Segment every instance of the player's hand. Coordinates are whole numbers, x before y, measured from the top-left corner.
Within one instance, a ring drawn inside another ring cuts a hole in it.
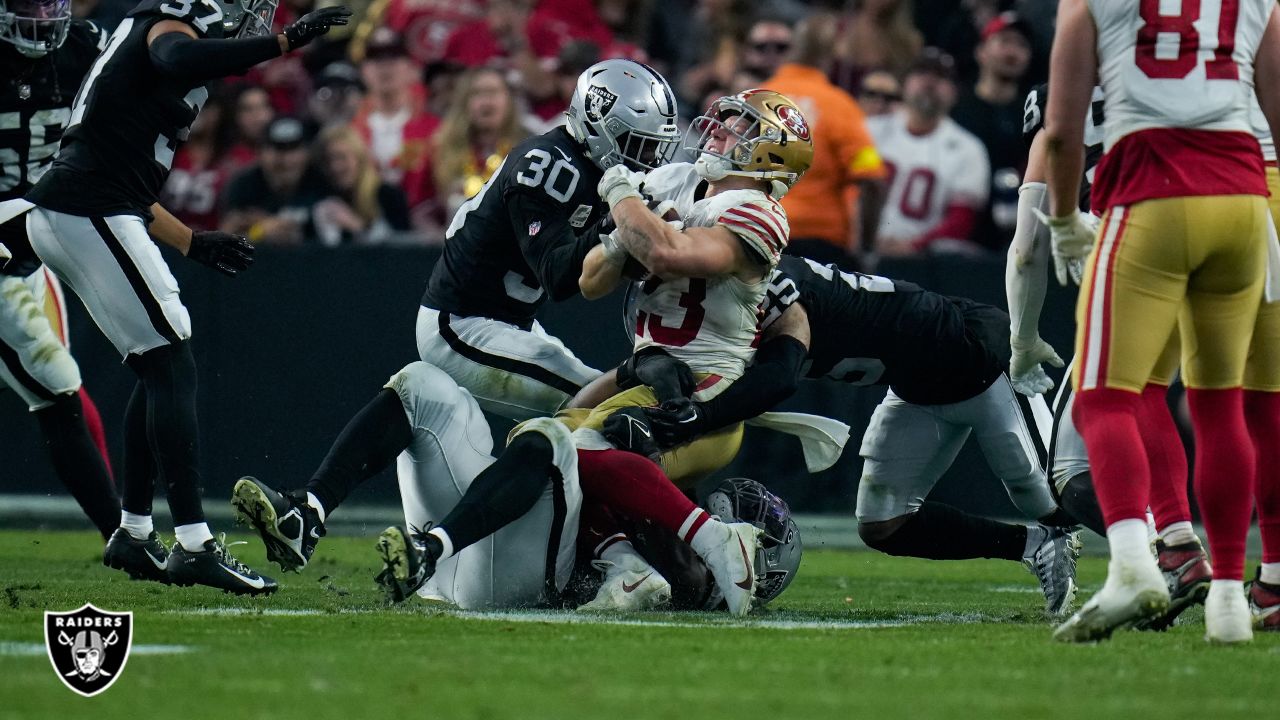
[[[639,454],[657,462],[661,455],[661,451],[650,428],[643,409],[638,407],[627,407],[613,413],[604,422],[601,431],[602,435],[618,449]]]
[[[1028,342],[1015,336],[1011,340],[1010,382],[1016,391],[1029,397],[1034,397],[1050,390],[1055,385],[1040,364],[1046,363],[1059,368],[1064,366],[1063,360],[1049,344],[1038,336]]]
[[[233,278],[240,272],[249,268],[253,264],[255,248],[246,238],[234,234],[216,231],[201,231],[193,234],[187,254],[188,258],[215,269]]]
[[[335,25],[347,25],[352,14],[351,10],[343,5],[323,8],[307,13],[293,23],[283,28],[282,33],[288,42],[290,50],[295,50],[306,45],[316,38],[325,34]]]
[[[621,364],[617,371],[617,383],[619,387],[625,389],[639,385],[644,385],[652,388],[659,403],[676,399],[686,398],[692,394],[696,386],[696,380],[689,366],[684,362],[674,357],[660,347],[647,347],[634,354]]]
[[[644,174],[630,170],[624,164],[617,164],[607,169],[602,176],[597,186],[599,196],[612,209],[617,202],[630,197],[641,198],[640,187],[644,179]]]
[[[1086,214],[1077,210],[1065,217],[1048,217],[1036,208],[1036,216],[1049,227],[1051,235],[1052,251],[1056,276],[1060,285],[1066,286],[1071,282],[1079,284],[1083,275],[1083,262],[1093,247],[1096,236],[1096,222],[1086,218]]]
[[[685,443],[705,433],[705,415],[701,403],[688,398],[682,398],[665,402],[658,408],[645,408],[645,413],[656,441],[660,447],[668,448]]]

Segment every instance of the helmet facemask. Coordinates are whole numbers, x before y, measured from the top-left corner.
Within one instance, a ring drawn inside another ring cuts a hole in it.
[[[715,101],[706,112],[692,123],[685,137],[685,148],[696,154],[695,167],[703,179],[714,182],[729,176],[746,177],[764,182],[774,199],[780,199],[811,165],[813,156],[812,140],[805,118],[790,100],[778,93],[766,90],[749,90],[737,95],[723,97]]]
[[[222,22],[224,37],[244,38],[264,36],[273,34],[272,24],[279,0],[222,0],[221,4],[224,10]]]
[[[23,55],[30,58],[39,58],[59,48],[65,42],[72,17],[70,0],[4,0],[0,7],[0,40],[10,43]]]
[[[729,518],[754,525],[762,530],[761,545],[755,560],[757,581],[756,598],[762,602],[767,602],[777,597],[791,582],[799,565],[803,549],[798,529],[786,502],[756,481],[744,478],[735,478],[723,482],[707,499],[707,508],[723,519]]]
[[[676,122],[676,104],[670,87],[656,72],[646,66],[628,60],[612,59],[595,64],[582,73],[567,111],[568,129],[571,135],[584,146],[585,154],[602,169],[621,164],[634,171],[648,171],[670,161],[678,146],[680,135]]]

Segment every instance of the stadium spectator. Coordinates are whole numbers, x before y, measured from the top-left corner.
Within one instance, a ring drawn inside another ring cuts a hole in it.
[[[231,126],[230,119],[231,111],[225,96],[215,89],[191,126],[188,141],[177,150],[161,196],[162,205],[195,231],[218,229],[219,223],[219,206],[224,189],[230,178],[244,166],[243,157],[227,152]]]
[[[489,0],[485,18],[456,28],[446,41],[443,59],[455,62],[468,67],[495,64],[518,74],[520,85],[533,105],[554,95],[554,77],[544,64],[544,60],[555,57],[566,38],[562,36],[547,22],[530,23],[531,0]]]
[[[884,255],[909,255],[927,251],[976,251],[972,238],[981,212],[986,205],[990,188],[990,166],[985,148],[979,140],[948,117],[956,97],[953,59],[933,48],[926,49],[905,77],[903,110],[869,120],[868,125],[889,171],[889,185],[874,249]]]
[[[275,116],[275,109],[271,106],[269,95],[260,87],[245,84],[239,86],[234,95],[234,111],[231,146],[227,152],[239,166],[245,166],[256,161],[267,129]]]
[[[574,40],[564,45],[558,55],[555,68],[555,101],[561,109],[557,114],[548,119],[542,121],[540,130],[545,132],[553,127],[564,123],[563,111],[567,109],[570,100],[576,88],[578,76],[589,67],[602,59],[599,46],[587,40]]]
[[[297,244],[316,238],[312,212],[316,203],[330,194],[322,177],[311,168],[306,126],[296,117],[284,116],[273,120],[267,131],[259,162],[245,169],[231,181],[227,188],[222,225],[224,231],[245,234],[254,243]]]
[[[755,80],[751,87],[759,86],[765,79],[774,75],[786,59],[792,47],[793,30],[791,25],[779,17],[761,16],[751,26],[748,30],[739,65],[739,72]]]
[[[457,28],[483,18],[485,13],[485,2],[481,0],[391,0],[387,4],[374,3],[365,22],[369,31],[381,24],[404,38],[408,54],[418,65],[426,65],[440,60],[444,55],[446,41]],[[368,37],[367,31],[364,37],[353,41],[353,59],[363,60],[364,42]]]
[[[386,241],[396,233],[404,233],[410,229],[409,214],[405,195],[401,189],[382,181],[362,137],[351,127],[334,125],[323,130],[318,138],[321,163],[331,194],[316,204],[313,213],[317,237],[320,243],[327,246],[352,243],[374,244]]]
[[[439,210],[438,220],[446,223],[465,199],[475,195],[498,167],[510,149],[530,134],[523,122],[516,97],[501,72],[493,68],[476,68],[467,72],[462,78],[455,94],[456,100],[433,137],[432,171],[427,178],[432,188],[422,191],[421,196],[434,198]]]
[[[439,120],[425,110],[425,91],[418,79],[419,71],[409,56],[401,37],[386,28],[378,28],[366,42],[365,57],[361,64],[361,73],[368,91],[364,106],[352,123],[365,138],[384,181],[400,186],[407,194],[411,207],[422,201],[418,195],[427,165],[429,139],[439,125]]]
[[[864,75],[857,97],[857,101],[867,117],[875,117],[895,112],[900,109],[902,98],[901,84],[893,74],[887,71],[872,71]]]
[[[850,92],[856,92],[863,75],[872,70],[887,70],[900,77],[918,55],[922,47],[922,36],[913,24],[911,0],[853,0],[849,13],[843,18],[842,31],[835,47],[836,63],[832,73],[835,83]]]
[[[738,67],[739,47],[746,34],[746,24],[753,10],[752,4],[746,0],[699,0],[691,16],[675,40],[680,48],[680,54],[676,64],[676,77],[672,79],[672,85],[687,110],[692,107],[699,111],[707,106],[700,102],[713,88],[732,88]]]
[[[791,98],[803,112],[811,130],[814,146],[814,160],[809,170],[781,201],[790,221],[789,251],[822,262],[853,268],[852,254],[862,246],[861,237],[874,234],[882,200],[885,170],[857,102],[847,93],[831,83],[822,70],[830,59],[836,36],[835,17],[820,12],[802,21],[796,30],[793,47],[787,61],[763,85]]]
[[[325,66],[315,81],[315,88],[307,104],[310,119],[323,128],[335,125],[348,125],[353,121],[363,102],[365,87],[358,70],[347,62],[335,62]]]

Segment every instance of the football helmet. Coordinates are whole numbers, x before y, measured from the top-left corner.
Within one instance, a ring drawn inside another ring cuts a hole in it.
[[[757,579],[756,598],[763,604],[779,596],[792,581],[800,565],[803,548],[798,528],[785,501],[767,490],[761,483],[747,478],[734,478],[723,481],[707,498],[707,509],[727,522],[737,521],[749,523],[763,530],[760,553],[755,564]]]
[[[221,22],[224,38],[243,38],[269,35],[273,33],[272,24],[278,5],[278,0],[212,0],[222,10],[223,16]]]
[[[0,0],[0,40],[11,44],[23,55],[30,58],[39,58],[59,48],[66,40],[72,17],[70,0]]]
[[[592,65],[580,75],[566,114],[570,134],[585,147],[585,154],[602,170],[623,162],[631,170],[642,171],[652,169],[669,161],[677,148],[680,136],[676,121],[677,106],[670,86],[657,72],[645,65],[624,59],[610,59]]]
[[[734,175],[769,181],[772,197],[780,199],[813,163],[814,147],[808,123],[795,103],[780,93],[762,89],[753,89],[717,99],[705,113],[691,124],[685,139],[685,147],[696,155],[695,168],[701,177],[712,182]]]

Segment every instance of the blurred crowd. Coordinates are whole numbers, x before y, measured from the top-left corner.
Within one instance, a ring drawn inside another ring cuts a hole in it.
[[[1012,233],[1025,157],[1021,136],[1025,93],[1045,76],[1055,2],[1041,0],[347,0],[356,12],[353,24],[298,52],[215,86],[175,163],[162,202],[195,229],[228,229],[263,244],[441,244],[453,211],[480,189],[515,143],[560,124],[580,72],[601,58],[626,57],[649,63],[672,82],[686,123],[718,96],[764,85],[796,100],[815,129],[817,156],[813,168],[784,201],[791,219],[793,247],[802,254],[856,268],[865,256],[1002,250]],[[75,12],[111,29],[133,5],[133,0],[76,0]],[[274,23],[285,24],[327,0],[282,0]]]

